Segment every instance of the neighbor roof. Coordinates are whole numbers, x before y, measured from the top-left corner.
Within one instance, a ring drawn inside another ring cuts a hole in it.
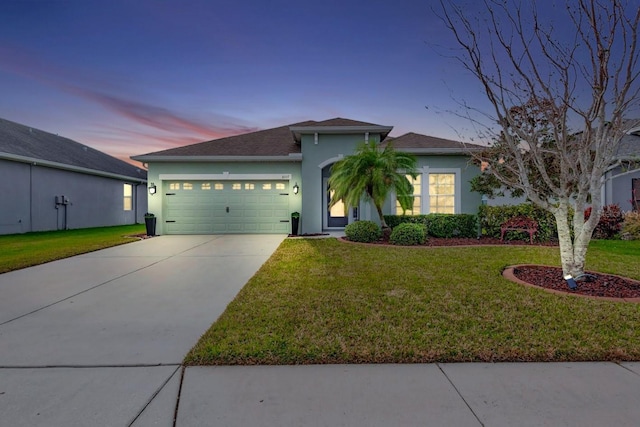
[[[92,171],[99,175],[114,175],[118,177],[125,177],[132,178],[137,181],[146,181],[146,171],[119,159],[70,139],[14,122],[0,118],[0,158],[31,163],[40,163],[47,166],[64,168],[84,172]]]
[[[464,143],[457,141],[424,135],[411,132],[395,138],[388,138],[382,146],[391,145],[397,150],[410,152],[418,154],[420,153],[439,154],[456,154],[463,153],[470,150],[474,151],[486,148],[479,145]]]
[[[640,120],[637,119],[633,120],[628,121],[636,125],[622,138],[618,147],[617,153],[617,157],[621,159],[629,159],[638,160],[640,157]]]

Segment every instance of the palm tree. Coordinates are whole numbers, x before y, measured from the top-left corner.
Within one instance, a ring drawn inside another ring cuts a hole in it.
[[[390,144],[382,149],[372,143],[367,144],[363,143],[357,147],[355,154],[347,156],[332,165],[329,186],[334,192],[331,198],[330,208],[342,199],[346,208],[358,206],[362,197],[372,201],[376,208],[383,229],[388,229],[382,211],[382,206],[391,190],[395,190],[399,202],[403,210],[410,209],[413,204],[413,186],[407,178],[409,174],[414,180],[417,176],[415,156],[394,150]]]

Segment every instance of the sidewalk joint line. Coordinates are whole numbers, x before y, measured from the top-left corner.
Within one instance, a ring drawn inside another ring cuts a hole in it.
[[[615,362],[615,364],[624,369],[628,371],[637,376],[640,376],[640,373],[637,372],[621,364],[623,362]]]
[[[174,412],[173,422],[172,426],[177,427],[177,420],[181,395],[186,368],[183,364],[181,370],[181,375],[176,404]]]
[[[105,365],[37,365],[33,366],[23,365],[0,365],[0,369],[47,369],[66,368],[81,369],[104,368],[130,368],[153,367],[169,367],[174,366],[178,367],[182,364],[177,362],[178,363],[165,363],[143,364],[127,364]]]
[[[441,372],[454,389],[471,412],[482,427],[485,427],[485,424],[483,423],[464,397],[456,386],[453,382],[444,371],[441,366],[440,363],[436,363],[436,365]]]
[[[144,412],[146,409],[169,382],[175,375],[180,368],[178,365],[176,368],[167,378],[161,385],[151,396],[147,402],[133,419],[126,427],[131,427]]]

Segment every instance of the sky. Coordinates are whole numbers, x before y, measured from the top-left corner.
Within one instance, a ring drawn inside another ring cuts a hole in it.
[[[452,117],[444,119],[446,109],[455,108],[455,95],[476,93],[480,88],[458,65],[438,52],[437,46],[452,42],[439,19],[432,13],[430,1],[400,0],[393,1],[327,0],[319,1],[191,0],[81,1],[5,0],[0,6],[0,117],[67,137],[125,160],[132,156],[246,132],[280,126],[306,120],[323,120],[339,116],[394,127],[392,136],[412,132],[454,139],[465,128]]]
[[[341,117],[395,127],[391,136],[412,132],[452,139],[474,138],[474,130],[452,113],[460,100],[482,102],[482,88],[455,60],[443,54],[455,41],[431,8],[439,3],[435,0],[325,0],[319,1],[295,0],[133,0],[3,0],[0,5],[0,117],[67,137],[125,160],[133,156],[232,135],[305,121]]]

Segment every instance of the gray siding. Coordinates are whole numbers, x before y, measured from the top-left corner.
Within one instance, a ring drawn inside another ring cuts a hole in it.
[[[0,165],[0,191],[4,196],[0,211],[0,234],[8,234],[35,231],[44,231],[120,225],[142,223],[146,205],[146,187],[133,181],[126,181],[30,164],[1,160]],[[133,196],[132,211],[124,211],[124,196],[123,189],[125,183],[132,184]],[[64,197],[69,200],[69,204],[56,207],[55,200],[56,196]]]

